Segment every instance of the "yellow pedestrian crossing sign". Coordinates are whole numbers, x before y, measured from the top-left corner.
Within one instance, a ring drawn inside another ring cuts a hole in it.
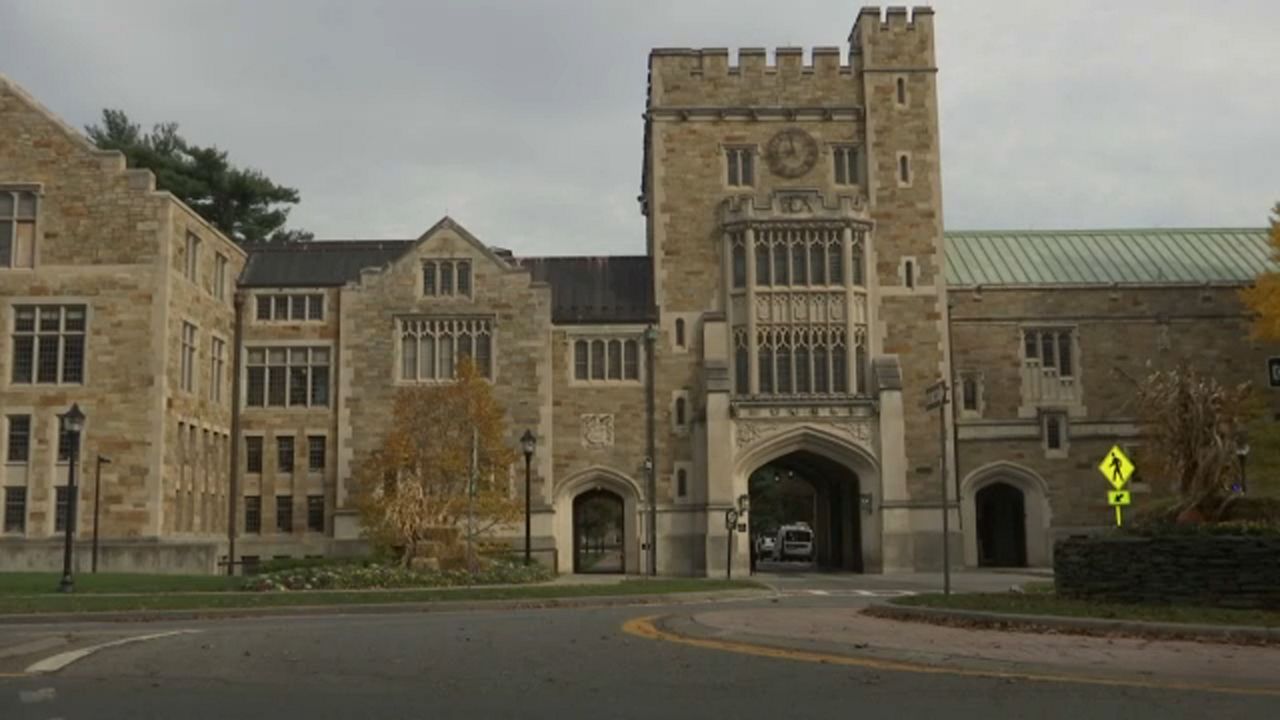
[[[1130,491],[1124,490],[1108,491],[1108,504],[1112,506],[1126,506],[1131,504],[1131,498]]]
[[[1098,466],[1099,470],[1115,489],[1119,490],[1127,484],[1135,469],[1134,465],[1117,444],[1111,449]]]

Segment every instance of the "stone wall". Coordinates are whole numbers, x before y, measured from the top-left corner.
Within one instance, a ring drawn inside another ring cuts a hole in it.
[[[1072,537],[1057,544],[1054,561],[1056,590],[1059,595],[1090,600],[1251,608],[1280,609],[1280,536],[1229,536],[1188,535],[1149,538],[1133,537]]]

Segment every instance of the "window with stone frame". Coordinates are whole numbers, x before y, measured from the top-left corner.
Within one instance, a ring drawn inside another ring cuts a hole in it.
[[[755,149],[750,147],[728,147],[725,151],[727,176],[726,183],[729,187],[750,187],[754,185],[755,171]]]
[[[326,436],[321,435],[319,436],[308,436],[308,469],[313,472],[319,472],[324,470],[326,466]]]
[[[181,333],[180,378],[181,389],[187,392],[195,392],[195,371],[198,330],[196,326],[189,322],[183,322]]]
[[[6,463],[11,464],[27,464],[30,459],[31,437],[31,415],[9,415],[6,419],[7,444]]]
[[[277,450],[277,464],[276,471],[280,474],[293,474],[295,465],[295,438],[292,436],[276,436]]]
[[[493,379],[493,321],[489,318],[458,317],[454,318],[401,318],[398,323],[400,331],[399,358],[399,380],[403,382],[448,382],[456,377],[458,363],[463,357],[471,359],[481,377]]]
[[[329,403],[330,362],[331,358],[329,347],[250,347],[246,353],[246,407],[327,407]]]
[[[983,394],[983,374],[977,371],[963,370],[958,373],[959,403],[962,416],[977,417],[982,415],[984,403]]]
[[[68,517],[69,513],[70,493],[67,485],[55,486],[55,532],[65,532],[67,528]]]
[[[255,304],[255,320],[262,322],[322,322],[325,318],[325,298],[323,293],[259,293],[254,296]]]
[[[307,527],[308,531],[317,532],[324,532],[325,528],[325,499],[323,495],[308,495],[307,500]]]
[[[679,468],[676,472],[676,496],[679,498],[685,498],[688,494],[688,471],[684,468]]]
[[[457,297],[470,298],[472,293],[472,267],[470,259],[436,259],[424,261],[422,273],[422,291],[424,296],[433,297]]]
[[[1059,377],[1074,377],[1076,372],[1074,330],[1070,328],[1023,328],[1023,361],[1029,366],[1037,366],[1045,370],[1054,370]]]
[[[228,281],[228,272],[229,262],[227,257],[219,253],[215,255],[215,262],[213,284],[213,294],[216,299],[221,300],[225,300]]]
[[[245,504],[244,531],[248,534],[259,534],[261,531],[261,495],[251,495],[244,498]]]
[[[15,384],[83,384],[86,355],[86,305],[14,305],[13,310],[11,381]]]
[[[640,379],[640,340],[638,336],[588,338],[578,337],[572,341],[573,353],[573,382],[578,383],[638,383]]]
[[[245,436],[246,473],[253,474],[259,474],[263,472],[264,456],[264,438],[261,436]]]
[[[858,147],[853,145],[837,145],[832,147],[834,179],[835,184],[841,186],[851,186],[859,184],[859,162]]]
[[[198,281],[199,263],[199,256],[200,238],[192,233],[187,233],[186,238],[184,256],[184,277],[188,280],[194,283]]]
[[[4,492],[4,533],[25,533],[25,527],[27,504],[27,487],[5,487]]]
[[[210,400],[218,404],[222,401],[225,372],[226,370],[226,343],[222,338],[212,337],[210,345]]]
[[[294,512],[292,495],[278,495],[276,498],[276,532],[287,533],[293,532],[293,516]]]
[[[1045,450],[1051,454],[1066,455],[1069,437],[1068,432],[1068,420],[1065,412],[1055,411],[1046,411],[1041,414],[1042,434]]]
[[[30,268],[34,267],[35,243],[35,233],[38,205],[38,195],[34,189],[8,188],[0,187],[0,270],[15,268]]]

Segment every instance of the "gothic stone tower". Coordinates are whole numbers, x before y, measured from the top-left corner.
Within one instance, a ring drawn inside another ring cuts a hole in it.
[[[853,28],[847,64],[836,47],[814,47],[807,65],[802,48],[779,48],[771,65],[764,49],[741,49],[735,66],[727,49],[658,49],[651,52],[642,200],[662,329],[655,380],[660,422],[670,421],[675,432],[659,434],[655,470],[660,478],[690,477],[684,492],[668,483],[670,506],[659,509],[659,568],[669,572],[722,573],[728,555],[738,569],[747,563],[749,540],[739,526],[731,553],[724,513],[746,495],[752,473],[800,479],[814,487],[814,543],[820,563],[863,571],[938,567],[941,554],[941,458],[936,417],[921,407],[925,388],[948,372],[938,125],[932,9],[863,8]]]

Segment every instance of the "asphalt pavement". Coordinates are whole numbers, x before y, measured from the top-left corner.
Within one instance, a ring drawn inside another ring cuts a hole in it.
[[[62,634],[103,641],[148,635],[154,638],[100,649],[48,675],[0,677],[0,718],[308,718],[685,718],[806,718],[813,717],[990,719],[995,718],[1275,718],[1280,696],[1034,681],[941,672],[925,674],[749,654],[642,637],[622,631],[623,624],[648,615],[692,616],[711,612],[759,609],[795,611],[856,607],[879,599],[834,591],[868,589],[868,582],[825,580],[839,585],[824,595],[788,591],[770,599],[662,607],[626,607],[252,619],[128,625],[89,623],[51,627],[25,626],[0,633],[0,648],[33,641]],[[827,584],[788,579],[794,590],[823,590]]]

